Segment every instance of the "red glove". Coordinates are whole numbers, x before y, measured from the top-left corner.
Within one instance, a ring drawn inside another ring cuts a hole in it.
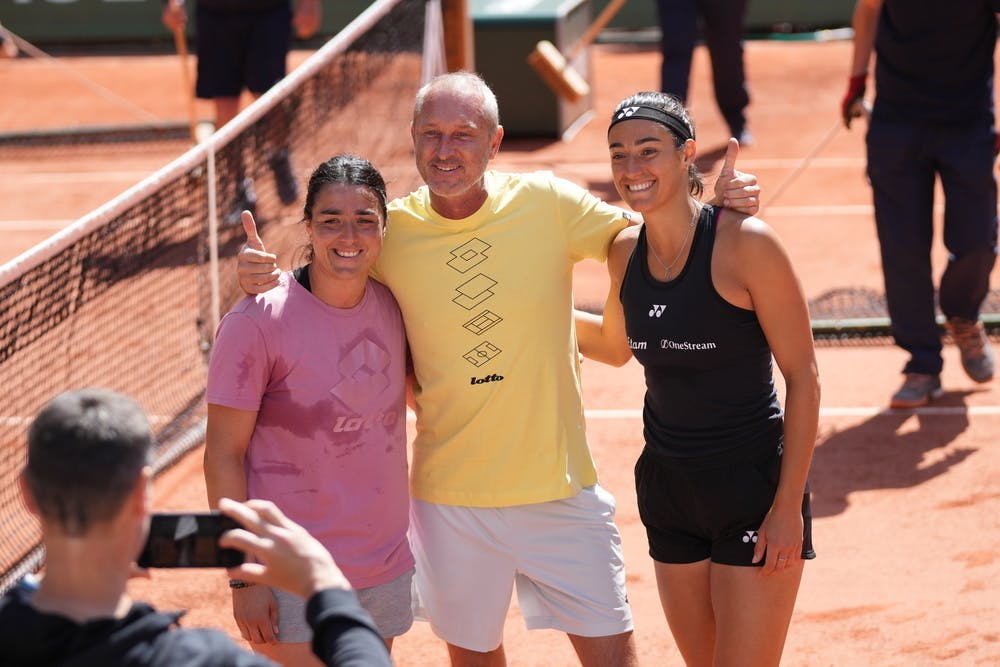
[[[850,77],[848,88],[841,105],[842,116],[845,127],[850,128],[851,123],[853,118],[859,117],[864,114],[863,108],[864,96],[866,89],[867,72]]]

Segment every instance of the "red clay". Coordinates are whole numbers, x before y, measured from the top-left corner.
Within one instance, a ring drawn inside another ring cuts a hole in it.
[[[820,437],[812,469],[817,559],[807,564],[783,664],[813,667],[960,665],[1000,665],[1000,448],[995,444],[1000,408],[995,384],[975,385],[961,374],[954,348],[946,347],[945,398],[920,414],[879,412],[898,383],[904,355],[891,346],[821,347],[818,354],[824,390]],[[765,191],[763,218],[775,227],[788,246],[810,299],[839,286],[881,288],[878,250],[864,170],[863,127],[849,133],[835,128],[850,50],[850,43],[752,42],[746,46],[753,101],[748,114],[758,144],[742,154],[738,166],[757,175]],[[583,365],[587,409],[633,411],[615,419],[594,415],[587,425],[602,481],[617,497],[640,655],[643,665],[681,666],[660,610],[643,531],[636,514],[631,467],[641,448],[642,372],[634,362],[619,370],[588,362]],[[86,152],[35,162],[0,154],[0,262],[50,234],[52,229],[29,231],[9,221],[71,220],[91,210],[164,163],[171,153],[106,160]],[[616,101],[629,93],[657,86],[658,52],[648,47],[600,46],[594,49],[595,118],[570,142],[527,147],[514,141],[502,149],[495,166],[510,169],[551,169],[613,199],[604,142],[605,119]],[[52,65],[23,59],[0,63],[0,88],[11,93],[0,108],[0,131],[82,123],[135,122],[122,108],[89,98]],[[62,62],[171,121],[185,118],[176,58],[130,56],[126,58],[67,58]],[[134,593],[166,608],[188,608],[187,625],[213,625],[235,634],[223,575],[218,572],[155,572],[152,582],[135,581]],[[505,633],[510,665],[555,667],[576,664],[567,638],[552,632],[526,632],[514,605]],[[156,481],[157,504],[163,509],[192,509],[206,504],[198,449]],[[702,156],[722,146],[724,127],[712,100],[705,52],[696,52],[691,105]],[[396,642],[396,663],[402,666],[446,665],[445,649],[422,623]],[[586,261],[576,269],[577,300],[585,303],[603,299],[607,282],[601,265]],[[939,242],[933,259],[939,271],[945,258]],[[51,172],[69,174],[52,181]]]

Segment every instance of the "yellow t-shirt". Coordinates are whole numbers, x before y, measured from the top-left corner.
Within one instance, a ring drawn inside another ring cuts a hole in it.
[[[391,289],[402,309],[417,382],[417,434],[412,448],[411,491],[416,498],[441,504],[493,507],[527,504],[568,497],[596,481],[596,471],[586,442],[576,338],[572,314],[572,264],[586,257],[605,260],[610,242],[626,223],[621,210],[605,203],[582,188],[546,172],[520,174],[486,173],[489,198],[477,212],[464,220],[445,219],[432,211],[426,187],[391,203],[387,235],[373,275]]]

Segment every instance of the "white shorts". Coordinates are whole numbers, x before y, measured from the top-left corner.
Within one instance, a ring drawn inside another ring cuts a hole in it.
[[[430,621],[433,631],[447,643],[482,653],[496,649],[502,641],[504,623],[516,582],[520,610],[529,629],[549,628],[587,637],[612,636],[633,630],[632,617],[625,590],[625,575],[621,537],[614,523],[614,498],[597,484],[568,499],[512,507],[488,508],[441,505],[414,499],[411,503],[411,546],[417,561],[414,602],[417,619]]]

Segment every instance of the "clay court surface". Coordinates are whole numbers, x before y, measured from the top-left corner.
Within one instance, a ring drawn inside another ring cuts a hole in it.
[[[823,395],[820,433],[811,474],[817,559],[807,564],[783,664],[813,667],[957,665],[1000,665],[1000,394],[995,383],[979,387],[963,376],[955,347],[945,347],[944,398],[922,411],[889,411],[882,408],[899,382],[904,355],[890,345],[819,347]],[[808,298],[813,299],[837,287],[882,288],[869,191],[864,176],[863,124],[850,132],[835,129],[850,51],[850,42],[753,41],[746,46],[753,100],[748,114],[757,145],[742,152],[737,166],[758,176],[764,192],[762,217],[776,228],[792,254]],[[26,58],[0,62],[0,131],[137,122],[136,114],[91,92],[63,70],[68,68],[131,100],[163,120],[184,121],[178,62],[173,56],[60,57],[60,65]],[[0,263],[8,260],[127,188],[184,151],[183,142],[136,150],[89,147],[64,153],[0,152]],[[662,616],[634,496],[631,468],[641,449],[642,373],[634,361],[619,370],[588,361],[583,365],[588,431],[602,482],[617,497],[639,653],[644,666],[682,665]],[[510,170],[551,169],[615,201],[604,145],[605,120],[616,102],[629,93],[658,86],[659,52],[652,46],[604,44],[593,49],[595,116],[570,142],[508,141],[494,166]],[[185,624],[216,626],[239,638],[229,610],[229,592],[219,572],[161,571],[149,582],[135,582],[134,593],[164,608],[189,608]],[[526,632],[515,605],[509,614],[505,640],[510,665],[557,667],[576,664],[568,639],[556,632]],[[697,126],[704,171],[718,171],[725,130],[712,99],[707,59],[697,52],[690,105]],[[198,509],[206,506],[199,448],[156,481],[157,504],[161,509]],[[403,666],[446,665],[446,651],[424,623],[418,623],[394,645],[396,664]],[[603,266],[587,262],[578,267],[576,294],[580,303],[602,300],[606,286]],[[944,250],[938,247],[933,258],[938,275],[943,267]]]

